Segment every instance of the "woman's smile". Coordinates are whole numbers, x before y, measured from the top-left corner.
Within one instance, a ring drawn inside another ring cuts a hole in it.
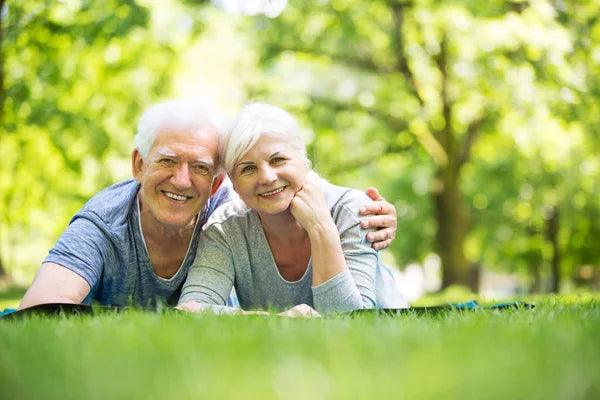
[[[276,197],[276,195],[284,191],[287,187],[287,184],[276,189],[270,191],[264,192],[257,194],[261,197],[266,198]]]

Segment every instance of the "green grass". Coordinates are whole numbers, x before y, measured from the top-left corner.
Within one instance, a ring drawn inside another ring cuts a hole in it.
[[[232,398],[285,399],[374,398],[443,399],[600,399],[600,303],[596,300],[566,301],[556,298],[545,298],[531,311],[449,313],[439,316],[374,317],[332,317],[308,320],[285,319],[276,317],[246,317],[191,315],[169,312],[158,314],[135,312],[79,317],[37,317],[19,321],[0,321],[0,398],[15,399],[106,399],[162,399]]]

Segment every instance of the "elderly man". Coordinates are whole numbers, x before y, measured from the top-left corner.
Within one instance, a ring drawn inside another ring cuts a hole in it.
[[[207,219],[218,206],[229,200],[230,192],[228,185],[222,185],[224,178],[219,166],[218,151],[221,123],[211,111],[188,101],[176,100],[158,104],[147,110],[140,119],[135,140],[136,147],[132,153],[132,168],[134,179],[115,184],[96,194],[74,217],[46,258],[21,303],[20,309],[43,303],[90,303],[93,299],[104,305],[132,305],[153,307],[160,303],[176,305],[189,268],[195,257],[201,230]],[[394,236],[396,224],[395,209],[371,189],[368,194],[375,202],[360,209],[363,215],[372,215],[362,223],[363,228],[376,226],[381,229],[368,235],[376,248],[386,247]]]

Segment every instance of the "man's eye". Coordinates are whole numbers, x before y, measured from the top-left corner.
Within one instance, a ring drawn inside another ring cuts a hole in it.
[[[202,175],[206,175],[210,173],[210,169],[208,166],[204,165],[195,165],[191,168],[193,168],[194,173]]]
[[[160,159],[159,162],[162,165],[168,167],[174,166],[175,165],[175,161],[173,159],[163,158],[164,159]]]

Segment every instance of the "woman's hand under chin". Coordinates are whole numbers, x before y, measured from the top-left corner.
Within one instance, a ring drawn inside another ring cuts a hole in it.
[[[308,174],[306,182],[303,186],[295,195],[291,202],[290,210],[299,225],[310,234],[315,229],[324,225],[327,226],[333,223],[327,203],[326,199],[319,187],[319,177],[315,174]]]

